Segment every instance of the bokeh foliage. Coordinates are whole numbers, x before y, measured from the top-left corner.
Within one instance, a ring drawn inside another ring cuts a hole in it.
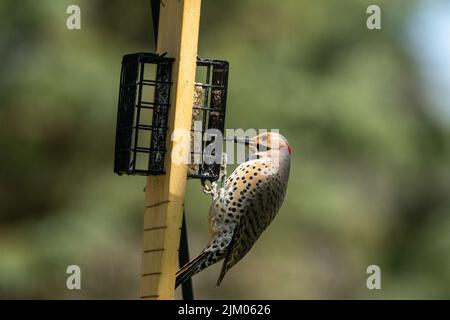
[[[246,258],[230,271],[220,288],[214,287],[220,264],[193,278],[197,298],[448,298],[450,294],[450,177],[449,128],[437,123],[423,94],[414,57],[402,41],[408,18],[416,5],[415,1],[237,0],[203,0],[199,53],[202,57],[226,58],[231,64],[227,121],[228,128],[278,128],[289,140],[293,148],[291,175],[286,201],[277,218]],[[112,172],[116,108],[121,57],[124,53],[154,50],[151,16],[148,1],[64,0],[60,1],[4,0],[0,2],[0,55],[2,62],[0,77],[0,298],[136,298],[139,283],[144,187],[143,177],[117,177]],[[190,181],[186,201],[191,254],[196,254],[207,241],[207,212],[210,198],[202,194],[199,181]],[[370,32],[365,26],[367,6],[373,2],[382,6],[383,30]],[[65,28],[66,6],[77,3],[82,9],[82,31],[70,31]],[[82,269],[82,290],[75,292],[66,290],[66,266],[77,263]],[[366,287],[366,267],[373,263],[382,268],[382,291],[369,291]]]

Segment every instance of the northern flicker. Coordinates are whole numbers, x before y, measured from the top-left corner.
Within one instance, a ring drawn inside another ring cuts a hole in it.
[[[176,275],[176,287],[198,272],[219,261],[224,259],[223,267],[217,282],[218,286],[229,269],[244,257],[276,215],[283,202],[289,177],[291,148],[286,139],[280,134],[273,132],[269,132],[250,138],[232,138],[235,142],[247,144],[251,153],[248,161],[242,162],[227,179],[224,186],[215,191],[209,213],[209,242],[199,255],[180,269]]]

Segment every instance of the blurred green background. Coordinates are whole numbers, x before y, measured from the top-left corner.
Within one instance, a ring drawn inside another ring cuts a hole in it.
[[[194,277],[195,298],[277,299],[450,298],[450,44],[450,7],[447,1],[305,0],[240,0],[203,0],[199,50],[199,56],[228,59],[231,66],[226,127],[231,128],[279,128],[293,147],[290,181],[284,207],[248,255],[228,273],[221,287],[214,287],[221,265],[215,266]],[[0,1],[0,259],[0,298],[138,298],[145,178],[113,175],[114,135],[121,56],[125,53],[154,50],[150,1],[65,0],[61,1],[4,0]],[[210,198],[201,192],[199,181],[189,181],[186,204],[191,257],[199,252],[207,241],[207,215]],[[382,6],[382,30],[371,31],[366,28],[366,9],[371,3]],[[66,27],[66,7],[72,3],[81,6],[82,30],[69,32]],[[66,290],[66,266],[78,264],[82,271],[82,291]],[[366,289],[366,268],[373,263],[382,267],[382,290]]]

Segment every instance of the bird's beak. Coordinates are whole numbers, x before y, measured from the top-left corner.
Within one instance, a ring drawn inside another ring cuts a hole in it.
[[[248,145],[252,144],[251,143],[250,139],[247,137],[240,137],[234,136],[236,137],[225,137],[224,140],[227,141],[234,141],[232,142]]]

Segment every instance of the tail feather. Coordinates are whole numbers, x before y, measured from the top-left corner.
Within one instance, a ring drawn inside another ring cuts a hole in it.
[[[210,253],[206,251],[204,251],[201,253],[195,258],[183,266],[176,274],[176,283],[175,288],[176,288],[188,279],[201,270],[200,267],[202,263],[206,261],[207,258]]]
[[[226,270],[227,269],[222,268],[222,270],[216,283],[217,288],[219,286],[220,286],[221,283],[226,273],[225,269]],[[225,263],[224,264],[225,266]]]

